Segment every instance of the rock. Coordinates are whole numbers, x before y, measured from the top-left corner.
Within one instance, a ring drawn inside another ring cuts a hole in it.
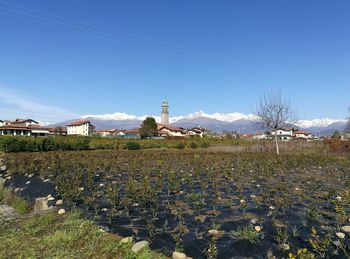
[[[346,233],[350,233],[350,226],[343,226],[341,229],[342,231]]]
[[[7,166],[6,165],[2,165],[0,168],[0,171],[6,171],[7,170]]]
[[[78,189],[79,191],[83,191],[84,189],[84,187],[79,187]]]
[[[343,239],[345,238],[345,234],[342,232],[337,232],[336,235],[338,238]]]
[[[49,196],[48,201],[52,201],[56,199],[54,197],[50,197]]]
[[[283,250],[286,251],[290,249],[290,245],[288,244],[283,244],[282,247]]]
[[[336,196],[336,200],[341,201],[342,199],[342,197],[340,196]]]
[[[7,205],[0,205],[0,222],[5,221],[10,221],[15,219],[19,216],[15,209]]]
[[[0,178],[0,190],[2,190],[4,188],[6,181],[7,180],[1,177]]]
[[[37,213],[43,211],[48,210],[48,199],[46,197],[43,197],[35,199],[34,212],[35,213]]]
[[[186,254],[179,252],[174,251],[172,255],[172,259],[185,259],[187,258]]]
[[[55,205],[58,206],[63,204],[63,200],[61,199],[60,199],[56,201]]]
[[[147,241],[140,241],[136,243],[132,246],[132,251],[135,253],[137,253],[143,249],[149,246],[149,242]]]
[[[257,219],[253,218],[252,218],[250,222],[250,223],[254,225],[255,224],[257,223]]]
[[[27,180],[26,185],[30,184],[30,181],[28,181]]]
[[[244,198],[243,200],[242,198],[240,201],[241,204],[244,204],[245,202]]]
[[[217,236],[219,233],[219,231],[215,229],[212,229],[208,231],[209,234],[213,236]]]
[[[60,209],[58,212],[59,215],[65,214],[65,209]]]
[[[120,240],[120,242],[124,244],[127,243],[131,243],[133,241],[133,237],[126,237]]]
[[[261,227],[259,226],[255,226],[254,228],[256,232],[260,232],[261,231]]]

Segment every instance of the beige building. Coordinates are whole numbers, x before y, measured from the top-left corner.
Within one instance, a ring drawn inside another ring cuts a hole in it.
[[[91,123],[90,121],[86,120],[78,120],[80,121],[76,121],[68,125],[67,126],[67,135],[76,135],[89,136],[93,133],[94,129],[94,127]]]

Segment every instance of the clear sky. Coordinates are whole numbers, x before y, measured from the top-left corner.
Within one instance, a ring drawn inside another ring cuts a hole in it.
[[[350,104],[350,0],[274,0],[224,0],[220,1],[188,0],[128,1],[108,0],[0,0],[0,118],[27,116],[44,121],[58,121],[79,115],[124,112],[137,115],[150,114],[159,114],[162,99],[166,97],[169,102],[171,115],[183,115],[201,110],[207,113],[222,112],[238,112],[249,114],[251,105],[265,92],[271,89],[279,89],[296,105],[300,119],[325,118],[344,118],[348,116],[347,108]]]

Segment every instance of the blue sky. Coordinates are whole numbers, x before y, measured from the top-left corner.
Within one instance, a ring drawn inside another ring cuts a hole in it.
[[[263,93],[272,89],[279,89],[296,106],[300,119],[328,118],[344,118],[348,116],[347,108],[350,104],[350,1],[297,0],[291,1],[245,1],[241,0],[211,1],[165,0],[151,1],[43,0],[0,0],[0,118],[7,118],[29,116],[39,120],[52,122],[87,114],[99,114],[121,112],[138,115],[149,114],[159,114],[161,101],[165,97],[169,100],[171,116],[182,115],[202,110],[207,113],[222,112],[238,112],[249,114],[251,105],[255,103]]]

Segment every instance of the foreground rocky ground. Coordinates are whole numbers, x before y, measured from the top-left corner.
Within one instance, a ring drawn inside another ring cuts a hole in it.
[[[133,239],[135,243],[131,249],[133,255],[144,246],[176,258],[186,258],[184,253],[193,258],[347,258],[350,253],[350,160],[348,154],[322,154],[313,151],[286,153],[280,156],[268,152],[254,153],[211,152],[198,150],[194,151],[105,151],[25,153],[8,156],[8,171],[3,175],[7,180],[7,184],[20,196],[33,204],[39,196],[45,203],[41,208],[55,207],[61,216],[77,208],[84,217],[96,223],[106,231],[125,237],[124,242]],[[25,206],[16,206],[24,210]]]

